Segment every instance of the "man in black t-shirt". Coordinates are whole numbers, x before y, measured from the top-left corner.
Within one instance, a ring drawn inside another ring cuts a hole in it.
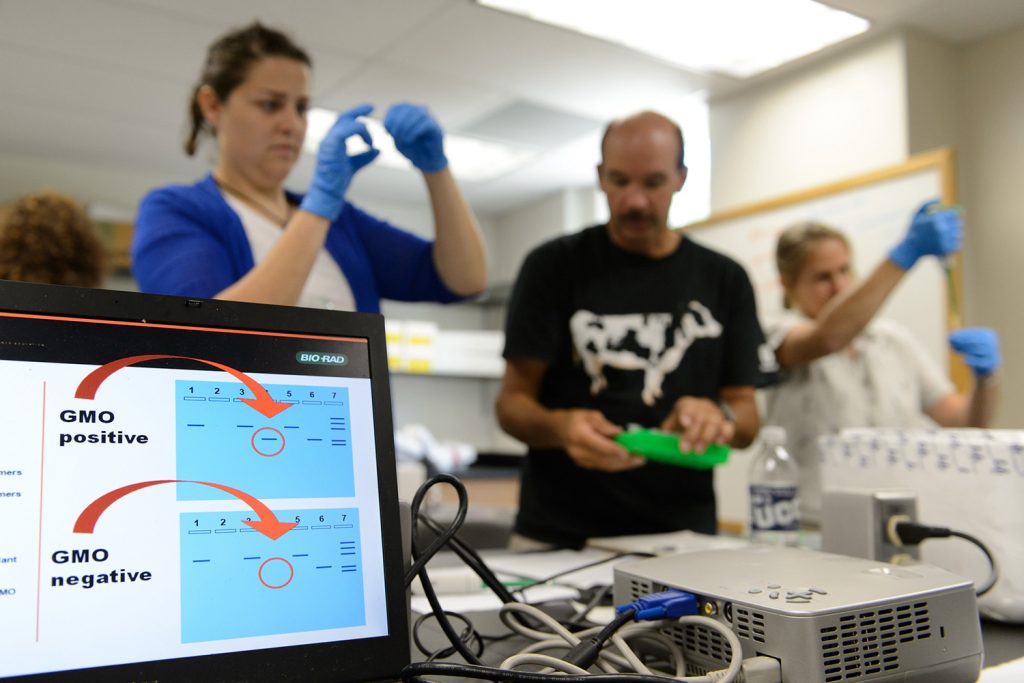
[[[610,124],[605,133],[598,176],[612,216],[608,223],[549,241],[527,255],[512,294],[506,327],[506,369],[496,408],[502,429],[530,446],[524,469],[513,547],[582,546],[588,537],[690,529],[711,534],[717,530],[711,472],[663,465],[631,455],[612,439],[630,424],[681,432],[681,450],[703,451],[712,442],[748,446],[760,427],[753,389],[761,380],[757,351],[764,340],[757,318],[753,289],[743,268],[727,257],[702,246],[667,226],[671,198],[686,182],[682,134],[677,125],[657,113],[644,112]]]

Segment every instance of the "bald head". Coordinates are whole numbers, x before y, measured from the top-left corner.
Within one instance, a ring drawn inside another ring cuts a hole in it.
[[[602,160],[606,158],[608,141],[612,138],[617,136],[644,135],[661,132],[667,133],[675,142],[678,148],[678,169],[685,168],[684,156],[685,148],[682,130],[677,124],[667,117],[654,111],[646,110],[610,122],[606,128],[601,142]]]
[[[653,112],[642,112],[610,124],[605,134],[602,146],[602,161],[597,170],[600,187],[606,196],[609,208],[608,232],[613,243],[625,250],[655,258],[671,253],[679,242],[679,235],[668,228],[668,214],[673,197],[684,185],[688,171],[682,163],[681,131],[670,119]]]

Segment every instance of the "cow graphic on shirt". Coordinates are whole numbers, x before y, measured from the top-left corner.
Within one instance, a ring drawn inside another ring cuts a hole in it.
[[[613,315],[599,315],[587,310],[579,310],[570,318],[570,328],[574,347],[591,381],[590,392],[595,395],[607,387],[604,368],[608,367],[624,370],[641,370],[645,373],[641,398],[646,405],[651,406],[662,396],[662,387],[665,377],[678,368],[689,347],[699,338],[716,338],[722,335],[722,326],[705,306],[697,301],[691,301],[686,312],[677,318],[678,324],[673,327],[673,315],[669,313],[656,313]]]

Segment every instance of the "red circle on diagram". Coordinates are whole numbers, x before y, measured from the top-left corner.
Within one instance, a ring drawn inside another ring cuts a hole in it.
[[[254,432],[251,438],[251,446],[255,452],[264,457],[273,457],[279,454],[284,450],[285,444],[285,440],[282,432],[272,427],[262,427]],[[271,453],[261,451],[257,446],[256,442],[257,436],[264,431],[273,431],[280,439],[280,447],[275,451]]]
[[[279,589],[288,585],[294,577],[294,568],[285,558],[279,557],[271,557],[263,561],[260,566],[258,572],[258,577],[261,583],[268,588],[273,589]],[[278,585],[273,585],[267,582],[263,577],[263,571],[267,564],[275,559],[285,563],[287,565],[289,573],[287,580]]]

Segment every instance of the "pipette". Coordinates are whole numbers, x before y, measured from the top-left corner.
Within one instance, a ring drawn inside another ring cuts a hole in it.
[[[950,255],[945,255],[939,259],[945,273],[945,277],[947,284],[947,294],[950,324],[951,329],[957,329],[961,327],[961,321],[959,305],[959,299],[957,295],[957,289],[953,269],[953,262]],[[928,213],[934,213],[947,210],[955,211],[958,215],[962,216],[964,209],[959,205],[944,206],[940,204],[935,204],[929,209]]]

